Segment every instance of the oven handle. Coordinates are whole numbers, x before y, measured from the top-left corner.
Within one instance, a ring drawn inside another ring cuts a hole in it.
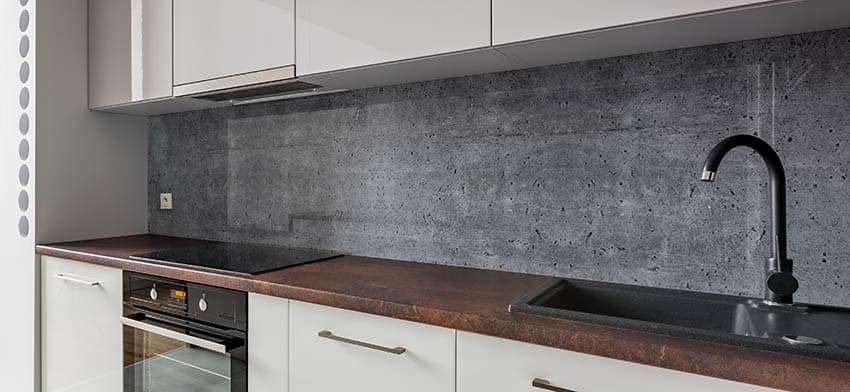
[[[208,350],[223,354],[227,354],[227,347],[223,344],[213,342],[165,328],[127,317],[122,317],[121,321],[123,325],[133,328],[148,332],[185,343],[200,347]]]

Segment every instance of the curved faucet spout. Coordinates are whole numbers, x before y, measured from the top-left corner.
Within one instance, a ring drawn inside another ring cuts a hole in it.
[[[771,218],[772,247],[773,257],[768,260],[766,267],[767,275],[766,300],[778,303],[792,303],[792,293],[797,290],[797,283],[792,274],[792,261],[787,258],[786,219],[786,201],[785,172],[779,156],[769,144],[760,138],[749,135],[736,135],[724,139],[713,148],[706,159],[701,179],[702,181],[713,182],[722,159],[731,150],[740,146],[749,147],[761,156],[767,167],[770,175],[772,220]]]

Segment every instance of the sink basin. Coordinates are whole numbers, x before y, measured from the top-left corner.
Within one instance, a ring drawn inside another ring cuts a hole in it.
[[[850,362],[850,309],[809,304],[777,305],[768,304],[759,299],[676,290],[568,279],[556,279],[509,306],[510,311],[638,330],[681,337],[698,339]]]

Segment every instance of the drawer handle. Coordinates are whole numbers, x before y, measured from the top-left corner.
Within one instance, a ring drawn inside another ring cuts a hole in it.
[[[324,338],[358,346],[371,349],[389,353],[397,355],[401,355],[407,351],[404,347],[399,347],[391,348],[373,344],[356,340],[346,338],[334,335],[331,331],[323,330],[318,333],[318,336]]]
[[[559,392],[576,392],[576,391],[564,388],[559,387],[552,385],[549,381],[539,378],[535,378],[532,382],[533,387],[550,391]]]
[[[63,273],[58,273],[52,276],[62,280],[79,284],[87,286],[96,286],[100,285],[100,281],[91,279],[71,274]]]

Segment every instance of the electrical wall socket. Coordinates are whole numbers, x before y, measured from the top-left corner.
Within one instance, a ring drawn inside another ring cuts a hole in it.
[[[172,193],[161,193],[160,196],[160,209],[163,210],[170,210],[173,208],[173,204]]]

